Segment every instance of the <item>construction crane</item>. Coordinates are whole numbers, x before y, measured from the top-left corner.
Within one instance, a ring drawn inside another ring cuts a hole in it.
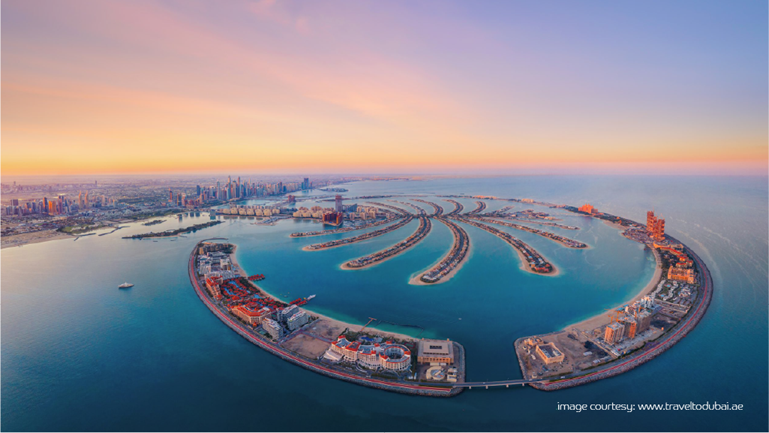
[[[610,324],[611,324],[618,320],[619,318],[622,314],[621,312],[614,309],[606,309],[606,311],[610,311],[611,312],[607,315],[610,319]]]

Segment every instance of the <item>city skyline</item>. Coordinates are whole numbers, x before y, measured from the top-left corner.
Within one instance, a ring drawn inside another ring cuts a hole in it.
[[[280,2],[266,0],[220,4],[201,2],[54,2],[43,8],[28,2],[3,2],[3,131],[2,166],[3,176],[38,175],[259,172],[263,173],[468,174],[767,174],[766,4],[756,3],[677,2],[612,5],[604,3],[487,3],[482,6],[451,2],[375,3]]]

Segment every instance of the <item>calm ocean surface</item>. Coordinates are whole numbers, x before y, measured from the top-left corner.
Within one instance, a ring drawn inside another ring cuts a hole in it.
[[[511,343],[520,336],[554,331],[628,300],[649,281],[655,268],[652,254],[599,221],[533,206],[564,217],[564,223],[583,227],[578,232],[541,227],[590,244],[591,250],[568,250],[547,239],[501,227],[531,244],[562,271],[556,278],[523,273],[514,250],[492,234],[464,225],[471,238],[470,258],[453,280],[434,286],[409,286],[408,278],[439,260],[451,247],[450,231],[438,221],[425,241],[398,257],[364,271],[341,271],[341,263],[397,243],[417,229],[417,222],[364,243],[317,252],[300,251],[308,244],[361,233],[302,239],[288,239],[290,232],[320,229],[316,223],[287,220],[273,226],[254,225],[252,219],[227,219],[225,223],[175,240],[143,241],[122,240],[122,236],[205,222],[209,217],[170,218],[161,225],[146,227],[136,223],[111,235],[56,241],[2,250],[2,430],[292,430],[643,430],[767,430],[767,324],[768,194],[766,177],[530,177],[349,183],[347,196],[383,194],[479,194],[523,198],[578,205],[590,203],[600,210],[642,221],[650,208],[665,216],[667,231],[697,251],[712,272],[716,288],[711,307],[700,325],[673,349],[627,374],[580,387],[550,393],[524,388],[467,391],[452,399],[415,397],[366,388],[321,376],[290,364],[255,347],[223,325],[196,297],[185,270],[189,253],[198,240],[221,235],[239,246],[237,258],[248,273],[265,273],[264,289],[285,300],[316,294],[307,308],[360,325],[370,318],[424,327],[424,336],[457,340],[467,348],[468,378],[474,381],[521,377]],[[558,412],[556,403],[689,403],[744,403],[744,412]],[[382,328],[417,335],[413,328],[390,326]],[[116,286],[126,280],[136,286],[120,292]],[[461,199],[467,212],[475,207],[472,199]],[[509,203],[489,201],[490,211]],[[448,202],[427,198],[453,210]]]

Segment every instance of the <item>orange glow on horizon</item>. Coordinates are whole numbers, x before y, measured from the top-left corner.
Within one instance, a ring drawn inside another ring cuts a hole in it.
[[[522,172],[766,174],[769,155],[765,107],[741,100],[725,104],[699,87],[688,92],[665,89],[650,96],[636,78],[614,74],[611,86],[590,75],[564,77],[556,56],[539,58],[538,50],[507,52],[515,45],[516,33],[504,40],[478,23],[431,15],[429,37],[421,26],[407,23],[399,6],[382,4],[380,14],[318,2],[299,9],[290,2],[231,2],[218,11],[230,19],[224,22],[208,16],[201,4],[191,2],[178,7],[156,2],[69,2],[42,8],[32,2],[5,1],[2,97],[2,175],[16,175],[212,172],[413,173],[518,173]],[[468,59],[458,63],[452,50],[461,51]],[[647,84],[653,89],[667,82]]]

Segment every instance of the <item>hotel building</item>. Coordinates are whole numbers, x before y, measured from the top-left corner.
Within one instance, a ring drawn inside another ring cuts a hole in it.
[[[406,347],[399,344],[394,344],[389,341],[383,344],[363,345],[358,341],[352,342],[348,341],[344,335],[340,335],[336,341],[332,343],[327,351],[324,355],[325,358],[334,362],[345,361],[351,363],[357,364],[362,367],[375,370],[380,369],[392,371],[404,371],[409,369],[411,365],[411,351]]]
[[[658,240],[663,240],[665,233],[665,220],[660,218],[656,217],[653,211],[647,211],[647,231],[653,239]]]
[[[676,266],[671,266],[668,271],[668,279],[682,281],[691,284],[695,283],[695,275],[694,270]]]

